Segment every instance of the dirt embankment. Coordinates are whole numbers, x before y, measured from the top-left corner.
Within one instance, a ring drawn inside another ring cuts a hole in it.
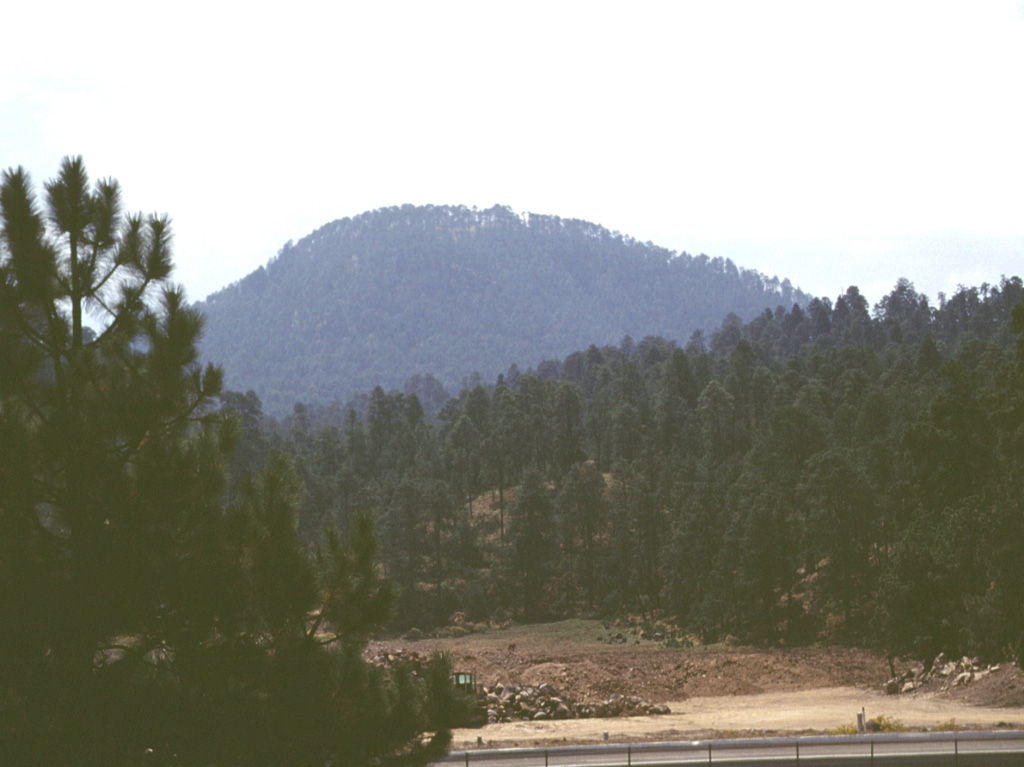
[[[615,694],[639,696],[654,702],[678,701],[691,697],[755,694],[841,686],[882,687],[889,675],[886,661],[872,652],[846,648],[759,649],[718,645],[705,647],[669,648],[658,642],[637,640],[628,633],[616,642],[619,632],[606,630],[598,621],[572,620],[558,623],[518,627],[448,639],[374,643],[371,653],[383,647],[402,648],[424,654],[441,649],[453,654],[458,668],[476,672],[478,680],[489,686],[501,683],[535,686],[546,681],[576,700],[589,701]]]
[[[458,669],[476,672],[478,680],[488,686],[507,683],[525,687],[549,683],[570,698],[583,702],[596,702],[617,694],[668,704],[673,713],[666,716],[491,724],[480,730],[457,731],[455,748],[476,745],[505,746],[602,740],[606,731],[612,740],[677,739],[727,733],[784,733],[822,731],[853,724],[862,706],[870,717],[885,713],[914,729],[959,725],[977,727],[1024,726],[1024,673],[1010,663],[970,685],[945,689],[938,684],[902,696],[883,693],[890,672],[885,658],[867,650],[827,647],[768,649],[723,646],[676,648],[611,633],[596,621],[572,620],[555,624],[519,627],[449,639],[373,643],[370,653],[401,648],[423,654],[442,649],[453,654]],[[912,666],[911,661],[898,661],[898,669]]]

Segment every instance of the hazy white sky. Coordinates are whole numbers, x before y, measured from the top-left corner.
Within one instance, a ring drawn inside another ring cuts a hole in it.
[[[930,296],[1024,272],[1024,9],[1020,0],[946,2],[527,2],[293,3],[268,5],[233,3],[37,2],[0,10],[0,168],[26,165],[38,186],[56,173],[62,155],[82,154],[92,175],[119,178],[130,210],[168,212],[175,223],[177,278],[197,300],[265,263],[289,239],[298,240],[323,223],[378,207],[407,203],[464,204],[583,218],[672,249],[725,257],[833,299],[853,283],[874,303],[904,275]]]

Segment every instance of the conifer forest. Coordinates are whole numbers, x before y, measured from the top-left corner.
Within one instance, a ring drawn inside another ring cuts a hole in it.
[[[299,533],[312,546],[323,523],[345,530],[361,514],[371,512],[380,530],[384,568],[397,587],[397,607],[389,625],[394,630],[443,626],[456,611],[474,620],[540,620],[573,615],[615,616],[630,613],[668,618],[704,642],[731,636],[747,642],[792,645],[823,640],[865,645],[929,660],[940,651],[997,658],[1024,652],[1024,473],[1024,287],[1017,277],[958,291],[933,306],[905,279],[872,308],[854,286],[838,297],[767,310],[747,323],[730,314],[716,331],[676,343],[656,336],[581,350],[521,372],[515,365],[492,381],[472,380],[451,399],[431,377],[415,376],[400,390],[375,389],[344,404],[297,404],[287,418],[267,418],[254,392],[223,394],[223,406],[236,413],[243,432],[232,470],[237,481],[273,454],[289,455],[307,491],[299,515]]]
[[[930,301],[904,278],[873,307],[855,286],[831,301],[720,259],[669,253],[582,222],[461,208],[397,208],[330,225],[204,305],[223,314],[271,291],[273,280],[316,292],[315,312],[286,301],[244,335],[240,353],[274,347],[262,365],[273,408],[202,345],[205,316],[173,282],[170,219],[125,212],[117,180],[90,180],[81,157],[68,157],[39,191],[22,167],[0,176],[0,763],[14,765],[426,765],[443,756],[471,701],[451,684],[451,657],[440,653],[421,666],[384,668],[363,657],[370,637],[439,630],[456,621],[491,625],[575,617],[635,617],[672,623],[687,643],[734,639],[760,646],[846,644],[928,661],[939,653],[1019,660],[1024,651],[1024,282],[1012,276]],[[288,265],[331,260],[313,245],[332,238],[384,263],[371,267],[348,250],[336,283],[353,295],[371,292],[360,308],[393,315],[407,304],[396,284],[421,303],[385,326],[409,331],[399,342],[359,330],[367,317],[333,313],[328,280],[288,277]],[[349,332],[341,352],[298,365],[317,331]],[[397,248],[419,230],[430,235],[421,264],[405,265]],[[606,340],[623,323],[656,323],[671,314],[663,333]],[[385,383],[352,392],[368,378],[358,359],[388,360]],[[465,369],[518,351],[524,354],[492,378]],[[522,281],[546,263],[547,293]],[[446,319],[462,303],[490,319]],[[426,367],[453,349],[456,362],[434,371]],[[683,312],[673,305],[680,295],[700,304]],[[318,396],[281,406],[297,390]],[[509,326],[522,332],[495,352]],[[732,303],[712,327],[707,314]],[[568,316],[593,318],[568,329]],[[364,273],[384,281],[370,291]],[[520,244],[531,262],[514,262]]]

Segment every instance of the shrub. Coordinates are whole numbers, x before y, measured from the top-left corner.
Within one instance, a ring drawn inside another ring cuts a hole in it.
[[[883,715],[879,716],[868,721],[867,726],[868,730],[872,732],[903,732],[908,730],[901,720]]]
[[[833,729],[829,730],[827,734],[834,735],[856,735],[858,732],[855,725],[847,724],[843,724]]]

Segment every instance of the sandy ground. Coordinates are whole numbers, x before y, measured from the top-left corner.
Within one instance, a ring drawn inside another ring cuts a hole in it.
[[[890,696],[883,693],[890,673],[887,658],[870,650],[833,646],[758,648],[726,645],[673,647],[646,640],[628,626],[607,625],[591,620],[573,619],[555,623],[517,626],[457,638],[372,643],[369,656],[387,660],[393,652],[425,656],[438,649],[450,653],[458,670],[473,671],[487,688],[506,683],[518,686],[552,685],[566,700],[597,702],[617,694],[667,704],[673,713],[660,716],[550,721],[514,721],[455,731],[454,750],[481,746],[499,748],[603,741],[605,731],[614,742],[693,739],[755,735],[823,733],[844,725],[852,728],[862,707],[869,719],[883,715],[916,730],[951,725],[981,729],[1000,727],[1024,728],[1024,671],[1014,664],[1005,664],[960,687],[948,677],[937,677],[917,691]],[[898,674],[919,667],[920,660],[895,659]]]
[[[521,721],[490,725],[476,730],[467,729],[454,731],[453,750],[478,747],[501,748],[603,741],[605,731],[612,742],[693,739],[707,737],[740,737],[748,735],[824,732],[845,724],[854,726],[857,714],[863,706],[869,719],[881,715],[897,719],[911,729],[922,730],[954,722],[969,729],[987,729],[997,727],[1024,728],[1024,711],[1020,708],[998,708],[967,705],[932,694],[891,696],[852,687],[833,688],[745,695],[699,697],[668,704],[672,711],[669,715],[624,718],[531,722]]]

